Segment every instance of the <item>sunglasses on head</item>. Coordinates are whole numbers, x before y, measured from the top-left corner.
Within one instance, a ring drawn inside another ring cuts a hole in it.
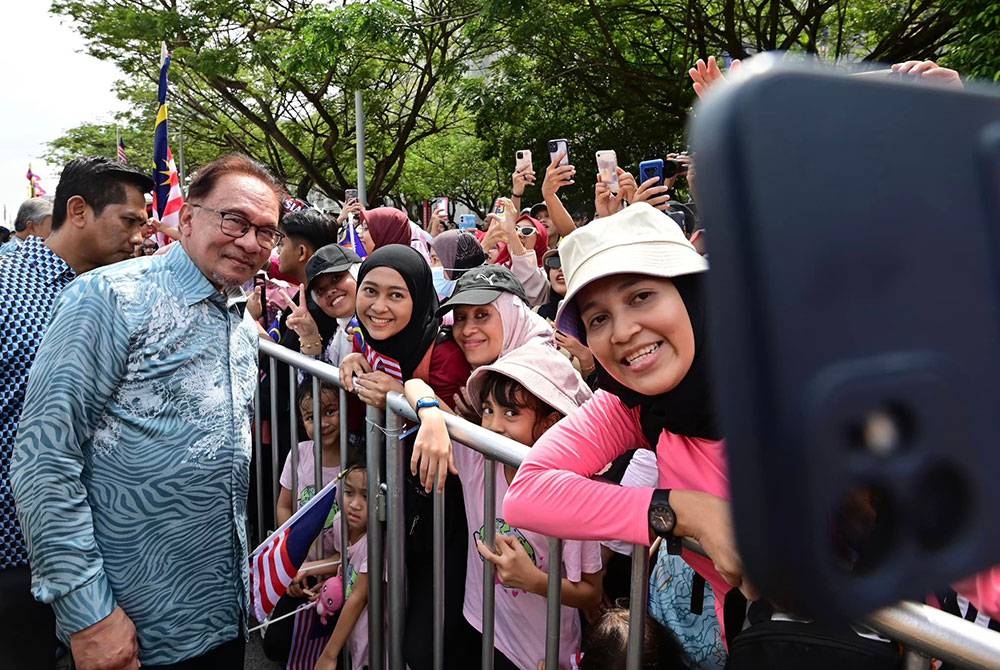
[[[561,261],[558,255],[554,255],[547,258],[544,263],[545,267],[549,269],[561,269]]]

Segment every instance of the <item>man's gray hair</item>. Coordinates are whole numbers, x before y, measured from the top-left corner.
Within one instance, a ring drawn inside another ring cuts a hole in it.
[[[40,223],[48,216],[52,216],[53,204],[50,199],[41,197],[35,197],[24,201],[19,208],[15,220],[14,227],[16,232],[24,232],[29,221],[36,223]]]

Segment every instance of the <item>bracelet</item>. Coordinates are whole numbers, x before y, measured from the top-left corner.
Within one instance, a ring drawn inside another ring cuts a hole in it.
[[[322,348],[322,338],[318,336],[314,339],[308,341],[304,339],[300,339],[300,350],[307,347],[311,349],[314,347],[318,348]]]
[[[517,198],[522,198],[524,194],[522,191],[522,194],[520,194],[512,193],[512,197]]]

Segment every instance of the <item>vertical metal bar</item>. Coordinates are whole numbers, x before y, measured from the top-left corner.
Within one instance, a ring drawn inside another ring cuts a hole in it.
[[[356,135],[357,186],[359,203],[367,207],[368,205],[366,187],[365,162],[365,145],[366,141],[365,132],[365,118],[362,91],[355,91]]]
[[[399,437],[402,424],[401,416],[387,409],[386,420],[386,453],[387,505],[388,601],[388,667],[392,670],[403,670],[403,640],[405,605],[405,552],[404,548],[405,534],[405,523],[403,505],[404,457],[403,444]]]
[[[260,385],[258,382],[254,392],[254,405],[255,409],[254,418],[255,460],[255,485],[257,508],[257,538],[258,544],[264,540],[265,536],[263,509],[263,476],[262,461],[263,457],[262,426],[260,400]]]
[[[322,473],[322,389],[320,379],[313,374],[312,379],[313,447],[314,477],[314,496],[323,488]],[[321,558],[325,556],[323,537],[322,531],[319,538],[314,546],[318,547],[318,553]],[[344,554],[348,545],[348,534],[343,536]]]
[[[483,594],[481,670],[493,670],[494,664],[495,632],[495,565],[490,561],[483,561]],[[484,460],[484,533],[483,542],[491,549],[495,549],[496,513],[495,507],[496,495],[496,480],[497,462],[489,457]]]
[[[290,435],[291,448],[290,452],[291,486],[291,510],[293,515],[298,509],[298,492],[299,486],[298,467],[299,463],[298,454],[298,405],[296,401],[297,391],[297,369],[293,366],[289,366],[289,386],[291,390],[291,397],[289,413]]]
[[[545,663],[545,668],[559,668],[559,655],[561,619],[562,556],[562,540],[558,538],[548,538],[549,557],[547,591],[547,613]]]
[[[633,544],[630,596],[629,634],[626,666],[627,670],[640,670],[642,666],[642,642],[644,638],[644,630],[648,593],[647,565],[648,559],[648,547]]]
[[[348,466],[349,424],[347,392],[341,387],[338,391],[338,404],[340,435],[340,462],[342,471]],[[343,539],[341,555],[341,576],[343,591],[346,595],[349,580],[350,568],[350,563],[347,551],[348,539]],[[343,479],[338,486],[338,499],[336,503],[341,509],[339,522],[341,529],[341,538],[350,538],[346,514],[343,509]],[[344,668],[352,668],[348,645],[344,645],[341,655],[341,662]]]
[[[440,476],[435,479],[435,486],[433,496],[433,589],[433,670],[442,670],[443,666],[444,646],[444,592],[445,588],[444,543],[444,526],[445,492],[438,490]]]
[[[270,385],[269,389],[271,422],[270,426],[271,440],[271,463],[272,493],[272,504],[271,509],[273,514],[276,509],[277,498],[279,490],[279,473],[278,469],[279,451],[278,447],[279,437],[277,400],[277,359],[269,358],[269,373]]]
[[[384,607],[384,578],[385,570],[383,537],[379,513],[379,501],[382,496],[381,485],[382,454],[385,446],[384,423],[384,412],[368,405],[366,413],[367,462],[368,484],[368,526],[367,535],[369,579],[369,619],[369,668],[382,668],[385,656],[383,635]]]

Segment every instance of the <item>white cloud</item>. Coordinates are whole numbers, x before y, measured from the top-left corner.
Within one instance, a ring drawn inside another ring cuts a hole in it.
[[[0,222],[6,206],[6,220],[11,226],[19,204],[28,196],[28,183],[25,177],[29,162],[42,179],[42,186],[53,195],[61,165],[47,165],[41,158],[46,142],[58,137],[70,128],[85,122],[108,122],[124,105],[114,96],[113,83],[122,76],[114,64],[100,61],[84,53],[85,41],[65,19],[48,13],[49,2],[44,0],[29,0],[21,3],[5,3],[3,20],[0,24],[0,170]],[[159,53],[149,56],[158,61]]]

